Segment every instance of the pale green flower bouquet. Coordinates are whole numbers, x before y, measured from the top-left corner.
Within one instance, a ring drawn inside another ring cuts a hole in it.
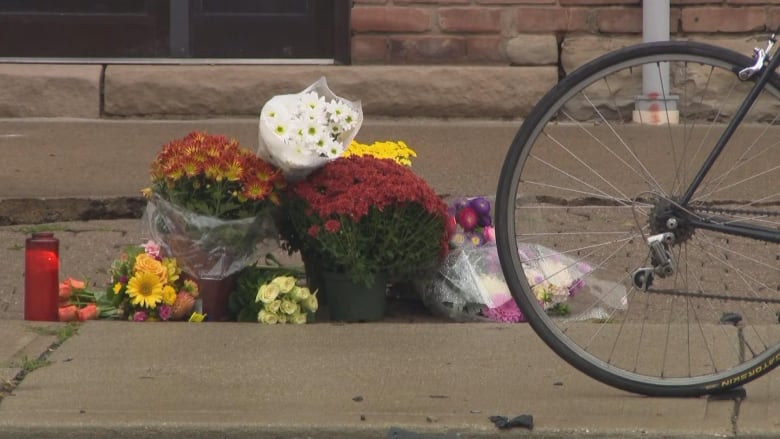
[[[295,324],[305,324],[309,319],[309,315],[317,311],[318,305],[316,294],[312,294],[308,288],[297,285],[297,279],[292,276],[279,276],[259,287],[254,303],[261,305],[257,315],[257,321],[264,324],[290,323]]]
[[[303,271],[297,268],[280,266],[277,261],[273,260],[274,264],[262,266],[254,265],[247,267],[240,272],[236,281],[236,286],[228,301],[228,311],[232,319],[242,322],[259,322],[265,324],[276,324],[280,323],[303,324],[314,320],[314,316],[319,306],[316,291],[312,292],[309,288],[298,285],[303,276]]]

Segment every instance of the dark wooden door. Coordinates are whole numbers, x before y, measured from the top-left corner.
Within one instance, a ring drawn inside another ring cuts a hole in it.
[[[1,0],[0,5],[0,56],[7,57],[153,57],[166,56],[169,52],[169,5],[167,1],[151,0]]]
[[[337,0],[196,0],[190,3],[190,48],[192,57],[207,58],[341,58],[345,49],[336,47],[345,43],[338,33],[338,25],[349,17],[348,2]]]
[[[350,0],[0,0],[0,57],[45,58],[224,58],[333,59],[341,63],[349,63],[349,32]]]

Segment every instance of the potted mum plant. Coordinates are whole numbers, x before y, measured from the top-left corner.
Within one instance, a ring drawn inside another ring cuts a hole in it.
[[[262,240],[278,238],[273,216],[280,202],[280,193],[287,184],[280,171],[248,150],[241,147],[237,140],[201,132],[192,132],[183,138],[174,140],[164,145],[151,167],[152,186],[143,191],[149,200],[145,217],[147,226],[153,239],[160,244],[165,254],[176,257],[184,272],[197,279],[201,294],[203,312],[209,315],[209,320],[223,320],[227,315],[227,301],[232,287],[231,276],[249,264],[256,255],[257,244]]]
[[[380,320],[384,314],[386,285],[388,280],[399,281],[436,267],[448,251],[448,233],[446,228],[447,206],[422,179],[406,167],[392,160],[365,155],[338,158],[324,165],[290,188],[284,205],[288,227],[282,227],[282,235],[288,248],[301,251],[304,257],[316,257],[323,269],[324,284],[331,320]],[[358,292],[348,297],[343,296],[352,284],[374,290],[375,297],[367,292]]]

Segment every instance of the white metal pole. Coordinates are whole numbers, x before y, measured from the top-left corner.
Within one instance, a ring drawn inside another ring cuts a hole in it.
[[[633,121],[648,124],[660,124],[669,122],[676,123],[678,119],[676,104],[676,97],[671,96],[669,77],[669,63],[643,65],[642,95],[637,97],[636,108]],[[670,0],[643,0],[643,42],[649,42],[668,41],[670,36]]]

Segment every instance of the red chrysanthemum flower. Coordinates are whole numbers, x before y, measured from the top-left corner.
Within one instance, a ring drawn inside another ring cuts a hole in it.
[[[381,270],[401,278],[436,265],[448,252],[448,243],[446,227],[447,207],[423,179],[415,174],[408,168],[388,159],[380,159],[368,155],[337,158],[311,173],[306,179],[294,185],[289,192],[287,210],[291,226],[287,232],[282,228],[283,235],[291,248],[316,252],[336,268],[352,273],[354,278],[366,280]]]

